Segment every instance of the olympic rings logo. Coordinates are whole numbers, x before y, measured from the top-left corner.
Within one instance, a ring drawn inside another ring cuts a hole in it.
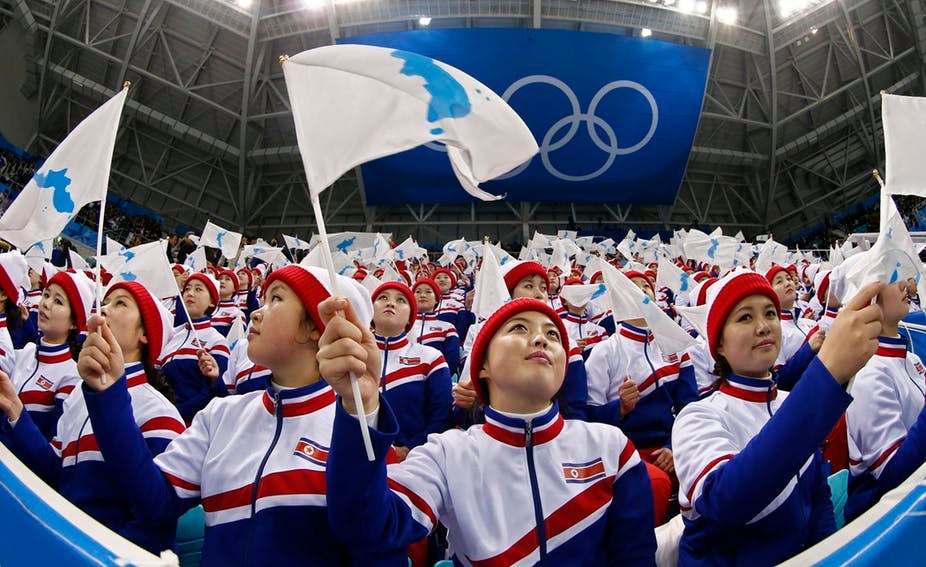
[[[655,99],[650,91],[638,82],[627,80],[618,80],[610,82],[599,89],[593,97],[586,112],[582,112],[581,106],[575,93],[564,81],[548,75],[530,75],[514,82],[502,93],[502,99],[508,102],[513,95],[523,87],[533,84],[545,84],[559,89],[565,96],[570,108],[571,113],[558,120],[545,133],[539,146],[541,160],[548,173],[561,180],[577,182],[586,181],[599,177],[611,167],[617,156],[631,154],[640,150],[650,141],[658,126],[659,112]],[[618,89],[631,89],[640,94],[650,106],[652,117],[650,127],[646,134],[632,145],[621,146],[616,133],[610,123],[595,114],[605,96]],[[573,175],[560,171],[551,161],[550,154],[572,142],[584,122],[586,131],[593,144],[606,155],[605,162],[595,171],[582,175]],[[497,179],[506,179],[515,177],[528,168],[532,159]],[[447,151],[442,144],[430,143],[424,145],[436,151]],[[598,128],[604,133],[606,141],[599,135]],[[564,129],[568,129],[559,139],[555,139]]]

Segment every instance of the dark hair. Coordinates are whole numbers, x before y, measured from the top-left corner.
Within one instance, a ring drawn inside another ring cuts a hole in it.
[[[8,298],[5,303],[4,311],[6,315],[7,326],[10,332],[13,332],[21,326],[23,322],[22,312],[19,306]]]
[[[216,303],[206,308],[204,315],[205,316],[211,317],[212,314],[216,311],[218,303]]]
[[[69,330],[66,341],[69,345],[69,349],[71,357],[75,362],[77,361],[85,339],[86,335],[82,336],[76,328]]]
[[[715,362],[715,366],[711,374],[719,377],[711,384],[711,390],[718,390],[721,386],[733,372],[729,362],[722,356],[718,356]]]
[[[173,390],[160,368],[156,368],[151,365],[148,359],[148,344],[143,344],[141,350],[141,354],[145,373],[147,381],[153,388],[164,396],[171,403],[175,403],[175,395]]]

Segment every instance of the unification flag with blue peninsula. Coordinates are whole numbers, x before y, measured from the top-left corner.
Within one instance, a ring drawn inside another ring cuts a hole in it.
[[[527,126],[503,99],[474,78],[442,62],[407,51],[362,45],[334,45],[306,51],[284,60],[283,68],[310,192],[319,194],[347,171],[363,163],[432,142],[444,143],[457,180],[468,193],[482,200],[493,200],[501,197],[480,190],[479,184],[505,174],[537,154],[538,146]]]
[[[92,202],[104,200],[106,196],[116,135],[128,89],[124,88],[75,127],[52,153],[0,218],[0,237],[24,251],[38,242],[57,237],[83,206]]]

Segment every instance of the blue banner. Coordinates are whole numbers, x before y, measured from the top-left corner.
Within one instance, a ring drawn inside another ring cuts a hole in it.
[[[484,189],[516,201],[672,204],[677,194],[691,148],[703,100],[710,50],[653,40],[616,35],[558,30],[508,29],[448,29],[387,33],[341,39],[342,43],[356,43],[411,51],[442,61],[468,73],[503,97],[522,116],[540,146],[540,153],[529,162],[500,179],[482,184]],[[464,202],[472,200],[457,184],[447,158],[439,144],[431,144],[365,164],[362,169],[368,204],[433,203]]]

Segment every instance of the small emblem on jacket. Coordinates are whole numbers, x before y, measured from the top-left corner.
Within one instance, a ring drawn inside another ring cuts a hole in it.
[[[311,462],[325,467],[328,457],[328,448],[322,446],[304,437],[299,439],[295,449],[294,454]]]
[[[421,363],[420,357],[407,357],[399,356],[398,360],[400,364],[408,366],[412,366],[417,365]]]
[[[605,469],[601,457],[585,463],[562,463],[564,478],[567,483],[587,483],[605,477]]]
[[[914,365],[917,372],[921,374],[925,374],[923,373],[926,372],[922,363],[918,362],[917,361]]]
[[[678,355],[673,353],[668,355],[663,355],[663,360],[667,363],[676,363],[680,360],[679,359]]]
[[[54,387],[54,383],[43,376],[41,374],[36,381],[37,385],[45,390],[50,390]]]

